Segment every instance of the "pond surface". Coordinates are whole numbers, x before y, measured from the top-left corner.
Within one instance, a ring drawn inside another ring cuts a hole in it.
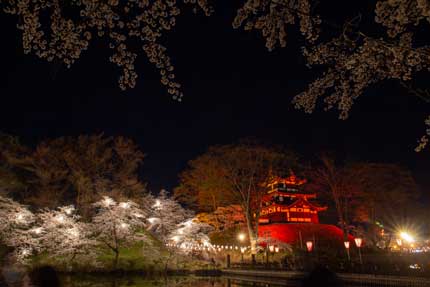
[[[154,286],[161,287],[234,287],[239,286],[270,287],[286,286],[297,287],[301,286],[300,282],[289,281],[277,279],[264,278],[264,279],[253,278],[217,277],[205,277],[187,276],[179,277],[179,276],[160,278],[148,278],[136,276],[125,276],[120,278],[96,276],[67,276],[63,278],[63,287],[144,287],[150,287]]]

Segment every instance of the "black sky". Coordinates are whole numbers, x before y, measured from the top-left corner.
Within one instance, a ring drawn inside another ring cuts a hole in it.
[[[176,75],[184,87],[185,100],[181,103],[171,100],[162,87],[155,69],[142,57],[137,61],[139,80],[135,89],[122,93],[116,84],[117,70],[108,62],[109,50],[97,47],[97,43],[70,69],[43,62],[30,55],[23,55],[20,34],[15,27],[15,18],[1,13],[2,37],[0,59],[1,131],[20,136],[25,144],[34,144],[45,138],[86,133],[104,132],[108,135],[122,135],[133,138],[147,155],[142,173],[154,192],[163,187],[170,189],[176,184],[176,174],[186,166],[186,162],[204,151],[209,145],[229,143],[243,137],[252,136],[294,149],[308,159],[324,150],[336,151],[342,157],[362,160],[400,163],[411,168],[426,194],[430,187],[428,172],[430,161],[430,152],[414,153],[415,142],[425,132],[424,119],[429,110],[420,100],[409,95],[395,82],[386,82],[370,89],[356,101],[349,120],[339,121],[336,112],[318,112],[308,115],[294,109],[290,102],[293,96],[301,91],[317,74],[306,67],[300,51],[303,41],[294,28],[290,28],[287,48],[268,53],[261,38],[257,33],[232,29],[231,24],[238,1],[221,1],[226,3],[216,6],[216,12],[212,17],[198,16],[188,12],[179,19],[177,27],[168,36],[166,43],[176,68]],[[339,21],[352,15],[350,1],[338,1],[323,12]],[[372,12],[365,4],[359,9]],[[373,14],[368,13],[367,17],[371,19]]]

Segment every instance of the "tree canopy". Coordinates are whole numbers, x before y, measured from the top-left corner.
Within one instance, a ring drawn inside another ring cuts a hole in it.
[[[296,155],[290,152],[286,152],[254,143],[244,142],[237,144],[210,147],[206,153],[189,162],[189,168],[186,172],[186,176],[182,176],[180,188],[175,190],[175,196],[180,199],[184,193],[187,196],[192,195],[197,206],[201,203],[204,208],[214,211],[225,202],[238,204],[240,206],[246,222],[252,247],[255,251],[257,241],[259,213],[262,205],[262,196],[266,193],[267,189],[266,185],[273,175],[281,174],[285,172],[287,167],[293,167],[296,163]],[[190,191],[185,188],[190,186]]]

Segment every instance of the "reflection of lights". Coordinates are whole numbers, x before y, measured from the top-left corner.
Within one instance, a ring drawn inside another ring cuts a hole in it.
[[[240,241],[244,241],[246,237],[247,236],[243,233],[239,233],[238,236],[238,238]]]
[[[308,241],[307,240],[306,245],[308,252],[311,252],[313,248],[313,242],[312,241]]]
[[[407,232],[403,231],[401,233],[400,231],[400,235],[399,233],[401,239],[405,240],[406,242],[410,243],[414,242],[414,238]]]
[[[362,239],[360,238],[355,238],[354,240],[357,247],[360,248],[362,244]]]
[[[130,207],[130,204],[127,202],[121,202],[119,205],[120,207],[126,209]]]

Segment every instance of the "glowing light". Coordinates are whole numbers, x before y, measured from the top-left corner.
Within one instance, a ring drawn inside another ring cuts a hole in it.
[[[77,229],[73,228],[69,230],[69,234],[75,237],[78,237],[79,235],[79,231]]]
[[[171,238],[175,243],[179,242],[179,236],[174,236]]]
[[[67,215],[71,215],[74,210],[74,208],[72,207],[66,207],[64,210]]]
[[[128,202],[121,202],[119,205],[120,207],[126,209],[130,207],[130,203]]]
[[[350,242],[349,241],[345,241],[344,244],[345,248],[348,249],[350,248]]]
[[[103,200],[103,204],[107,207],[108,207],[114,204],[114,202],[112,198],[108,197],[105,196]]]
[[[362,244],[362,239],[360,238],[355,238],[354,240],[357,247],[360,248]]]
[[[57,221],[61,223],[62,222],[64,222],[64,218],[65,219],[63,215],[60,215],[56,217]]]
[[[402,231],[401,233],[400,231],[400,235],[399,233],[401,239],[405,240],[406,242],[411,243],[415,241],[413,237],[407,232],[406,231]]]
[[[36,228],[35,227],[32,231],[36,234],[41,234],[43,229],[40,227]]]
[[[150,224],[154,224],[157,220],[159,218],[149,218],[147,219]]]
[[[25,217],[22,213],[18,213],[16,217],[17,221],[22,222],[24,222]]]
[[[21,254],[23,255],[21,256],[26,256],[30,254],[30,250],[28,249],[24,249],[25,250],[22,250]]]
[[[121,225],[121,228],[125,229],[128,228],[128,224],[124,223],[121,223],[120,227]]]
[[[272,252],[273,254],[274,250],[274,245],[270,245],[269,248],[270,252]]]
[[[402,246],[402,239],[398,238],[397,237],[396,242],[398,246]]]
[[[275,246],[275,253],[278,253],[279,251],[279,247],[277,246]]]
[[[162,207],[161,206],[161,201],[157,199],[155,202],[155,205],[154,203],[153,207],[158,208]]]
[[[240,241],[244,241],[246,237],[247,236],[243,233],[239,233],[238,236],[238,238]]]
[[[310,252],[312,251],[313,247],[313,242],[311,241],[307,241],[306,243],[307,251]]]

